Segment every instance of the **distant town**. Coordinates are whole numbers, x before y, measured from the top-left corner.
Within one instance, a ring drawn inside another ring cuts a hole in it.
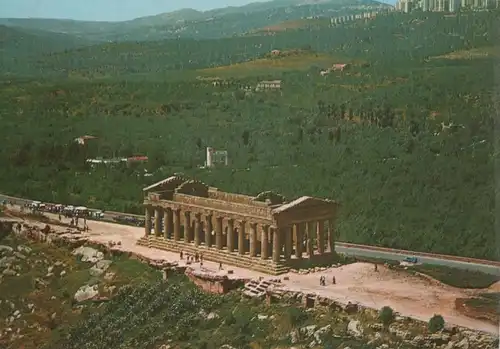
[[[426,12],[430,11],[437,12],[457,12],[461,9],[466,10],[473,10],[478,11],[490,9],[499,8],[500,0],[419,0],[415,1],[405,0],[398,0],[395,6],[395,10],[407,13],[417,10]]]

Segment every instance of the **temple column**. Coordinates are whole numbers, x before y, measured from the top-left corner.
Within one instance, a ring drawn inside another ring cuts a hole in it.
[[[155,208],[154,219],[154,230],[155,236],[160,236],[161,234],[161,209],[159,208]]]
[[[221,250],[223,246],[222,233],[222,226],[223,224],[222,219],[223,221],[222,217],[216,217],[215,231],[216,237],[216,248],[219,250]]]
[[[163,236],[166,241],[168,238],[168,233],[169,235],[167,223],[168,221],[168,213],[167,215],[168,209],[164,209],[163,214]]]
[[[286,228],[281,228],[280,230],[284,244],[284,256],[286,261],[290,260],[292,252],[292,240],[291,229],[288,227],[284,227]]]
[[[180,239],[180,227],[181,223],[180,214],[180,209],[177,209],[173,210],[173,229],[174,241],[179,241]]]
[[[273,262],[275,263],[279,263],[280,259],[281,252],[281,248],[280,229],[274,228],[272,228],[273,238]]]
[[[311,258],[312,258],[314,254],[313,249],[313,230],[315,229],[314,224],[313,222],[307,222],[306,225],[306,251],[310,259]]]
[[[168,239],[173,237],[173,212],[171,208],[166,208],[164,212],[164,239]]]
[[[212,219],[212,215],[206,215],[205,220],[206,224],[205,225],[205,246],[207,247],[211,247],[211,242],[212,240],[211,235],[213,230]]]
[[[250,223],[250,238],[249,251],[250,257],[255,257],[257,253],[257,224],[255,223]]]
[[[228,219],[227,226],[228,227],[227,232],[227,248],[228,252],[233,252],[234,248],[234,220],[232,219]]]
[[[245,221],[241,221],[239,222],[238,237],[238,252],[240,255],[244,255],[245,253]]]
[[[195,215],[194,240],[194,243],[195,247],[196,247],[200,245],[200,238],[202,225],[201,222],[201,214],[197,213]]]
[[[301,259],[302,257],[303,236],[302,228],[304,224],[298,223],[293,226],[295,238],[295,255],[297,259]]]
[[[186,243],[190,243],[191,220],[190,213],[189,211],[185,211],[184,214],[184,242]]]
[[[325,221],[321,220],[317,222],[317,242],[318,252],[319,254],[323,254],[325,250],[324,247],[325,247],[324,234],[324,222]]]
[[[269,231],[269,226],[267,225],[262,225],[261,238],[261,259],[265,260],[269,257],[268,255],[269,241],[268,237]]]
[[[328,233],[328,247],[331,253],[335,251],[335,232],[334,221],[333,219],[329,219],[327,224],[328,230],[327,235]]]
[[[148,207],[146,207],[145,210],[145,236],[147,236],[151,235],[151,229],[152,231],[151,222],[151,209]]]

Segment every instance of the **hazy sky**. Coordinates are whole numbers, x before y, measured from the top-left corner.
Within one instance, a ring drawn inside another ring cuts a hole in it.
[[[139,0],[0,0],[0,18],[25,18],[29,17],[52,18],[62,18],[82,20],[117,21],[168,12],[182,8],[194,8],[200,10],[205,10],[229,6],[240,6],[249,3],[259,1],[253,0]]]

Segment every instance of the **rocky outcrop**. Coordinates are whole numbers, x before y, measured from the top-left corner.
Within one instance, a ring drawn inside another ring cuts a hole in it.
[[[89,286],[91,285],[84,285],[75,293],[74,297],[75,301],[80,302],[81,302],[95,298],[99,294],[98,287],[97,285]]]
[[[352,302],[343,303],[327,298],[299,292],[286,291],[278,287],[269,287],[265,298],[271,298],[276,302],[281,302],[301,305],[307,308],[314,307],[325,307],[336,311],[339,315],[347,320],[346,326],[348,335],[352,338],[367,340],[370,345],[379,345],[378,348],[391,348],[390,346],[385,347],[389,337],[401,342],[420,348],[463,349],[496,349],[498,345],[498,337],[486,333],[453,326],[446,326],[443,331],[432,334],[427,334],[427,323],[405,317],[397,316],[394,323],[387,329],[380,323],[364,323],[363,319],[377,318],[377,311]],[[304,340],[311,341],[310,345],[314,346],[322,343],[314,337],[315,328],[310,327],[289,335],[293,343],[300,338]],[[423,334],[419,335],[412,335],[409,329],[417,329]]]
[[[96,263],[100,261],[104,258],[104,254],[98,250],[94,249],[95,248],[85,246],[81,246],[73,251],[72,254],[78,256],[80,256],[82,262],[85,262]]]

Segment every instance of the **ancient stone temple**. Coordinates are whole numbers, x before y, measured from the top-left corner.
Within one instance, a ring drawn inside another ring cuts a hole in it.
[[[143,189],[145,193],[145,236],[138,241],[139,245],[172,251],[193,254],[198,253],[203,254],[204,259],[256,270],[272,274],[286,273],[291,267],[296,268],[305,263],[309,265],[334,259],[334,225],[338,204],[334,201],[305,196],[288,202],[281,195],[270,192],[263,192],[254,197],[245,195],[224,192],[200,182],[179,176],[173,176]]]

